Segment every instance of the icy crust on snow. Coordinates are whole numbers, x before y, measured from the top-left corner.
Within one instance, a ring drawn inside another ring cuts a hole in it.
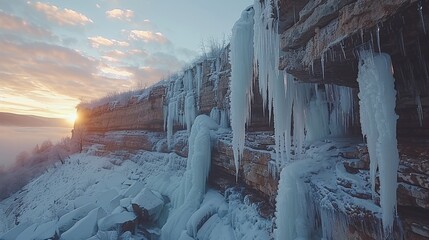
[[[250,116],[251,102],[253,97],[252,93],[253,65],[253,27],[254,23],[253,19],[254,11],[251,7],[243,11],[239,20],[234,25],[232,30],[231,47],[230,57],[231,61],[231,80],[230,84],[231,94],[231,127],[233,134],[232,146],[234,155],[234,161],[236,169],[236,176],[238,177],[239,162],[243,153],[245,136],[245,124],[250,121]]]
[[[396,214],[396,204],[397,174],[399,162],[399,156],[397,147],[396,130],[396,124],[398,117],[395,112],[396,98],[396,92],[394,88],[394,84],[393,71],[391,63],[390,56],[384,53],[378,54],[368,51],[361,51],[360,54],[358,78],[359,88],[360,119],[362,128],[362,133],[367,139],[369,155],[370,155],[370,171],[373,195],[375,195],[375,182],[377,167],[379,171],[380,187],[380,203],[382,210],[382,219],[385,237],[389,237],[392,232],[394,218]]]
[[[315,141],[302,156],[302,160],[293,162],[284,167],[280,177],[278,194],[276,200],[276,227],[274,231],[275,239],[348,239],[350,235],[349,225],[358,227],[368,233],[375,234],[378,240],[381,236],[381,223],[377,221],[381,214],[381,208],[370,200],[353,197],[358,193],[365,195],[371,195],[365,183],[368,174],[348,174],[344,168],[339,152],[346,151],[357,143],[348,140],[336,138],[322,141]],[[356,210],[360,212],[362,220],[366,217],[374,220],[373,225],[368,226],[356,216]],[[351,182],[351,188],[344,188],[337,182],[344,180]]]

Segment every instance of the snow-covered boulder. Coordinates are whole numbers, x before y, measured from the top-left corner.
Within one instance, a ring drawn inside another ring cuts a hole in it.
[[[95,209],[94,209],[85,217],[80,220],[68,230],[61,235],[61,239],[64,240],[84,240],[91,237],[97,233],[98,229],[97,223],[99,219],[100,219],[105,216],[106,216],[106,212],[100,207],[99,207]]]
[[[104,231],[112,230],[116,228],[119,224],[122,224],[136,219],[136,215],[132,212],[121,212],[123,213],[118,213],[112,214],[102,218],[98,221],[98,224],[99,230]]]
[[[16,236],[15,238],[5,238],[1,237],[0,239],[4,239],[29,240],[38,240],[51,239],[55,237],[56,233],[56,226],[57,220],[53,220],[45,223],[40,224],[36,223],[28,227],[17,235]]]
[[[31,239],[32,236],[38,225],[39,224],[35,223],[28,227],[19,234],[16,238],[16,240],[26,240]]]
[[[32,225],[31,223],[21,223],[8,231],[1,236],[0,237],[1,240],[13,240],[17,239],[18,236],[26,229]]]
[[[141,191],[144,186],[145,185],[141,182],[137,181],[133,184],[127,189],[122,193],[120,194],[123,195],[125,197],[133,198],[134,197]]]
[[[96,205],[92,203],[89,203],[66,214],[62,216],[59,220],[57,224],[57,227],[60,233],[64,232],[71,228],[74,224],[84,217],[92,210],[97,207],[96,206]]]
[[[101,232],[100,230],[97,234],[87,239],[88,240],[116,240],[121,238],[118,238],[118,234],[117,231],[111,231]]]
[[[120,204],[120,200],[124,197],[121,195],[117,195],[117,196],[111,199],[109,203],[109,208],[113,210],[114,209],[116,209]]]
[[[134,211],[138,217],[146,210],[150,218],[150,220],[155,221],[157,220],[161,212],[164,205],[164,201],[162,197],[162,195],[147,188],[144,188],[137,196],[132,199],[131,203]]]
[[[42,224],[37,227],[32,236],[31,239],[42,239],[40,240],[47,239],[52,239],[56,234],[56,232],[57,220],[53,220]]]
[[[95,196],[97,200],[96,202],[98,206],[102,207],[106,212],[109,212],[113,210],[116,206],[115,205],[112,209],[110,204],[113,199],[118,195],[118,192],[116,190],[112,189],[110,190],[105,191],[97,193],[96,192],[96,196]]]
[[[129,210],[127,211],[132,211],[131,203],[131,199],[129,198],[124,198],[120,200],[120,206],[123,208]]]
[[[94,203],[98,200],[96,198],[92,196],[88,196],[84,195],[85,196],[80,196],[76,198],[73,200],[74,208],[79,208],[88,204],[89,203]]]

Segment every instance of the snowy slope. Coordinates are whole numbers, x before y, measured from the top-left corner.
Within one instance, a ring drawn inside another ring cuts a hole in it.
[[[150,195],[149,201],[155,201],[156,196],[160,196],[161,201],[173,198],[183,178],[187,160],[173,153],[164,153],[141,151],[127,159],[113,153],[105,157],[94,156],[100,146],[94,145],[84,153],[73,155],[66,162],[52,167],[39,177],[28,184],[19,192],[0,202],[0,239],[37,239],[41,236],[46,238],[51,237],[55,234],[63,239],[75,238],[116,239],[123,233],[119,229],[120,224],[135,219],[131,204],[134,197],[139,195],[139,202],[144,202],[144,193],[151,189],[155,194]],[[180,230],[200,239],[219,239],[219,233],[223,232],[222,238],[231,239],[269,239],[271,222],[260,217],[257,212],[256,207],[249,203],[243,203],[243,197],[231,190],[227,194],[226,198],[216,191],[208,189],[202,198],[201,206],[187,213],[190,217],[184,228]],[[159,215],[159,219],[151,227],[152,237],[157,237],[163,224],[168,221],[169,213],[175,208],[167,201]],[[139,230],[132,234],[128,232],[123,236],[143,237]]]

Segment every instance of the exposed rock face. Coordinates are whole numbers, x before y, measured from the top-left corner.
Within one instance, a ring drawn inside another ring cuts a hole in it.
[[[425,215],[426,217],[429,213],[429,169],[428,146],[424,144],[422,145],[412,145],[403,143],[398,146],[400,154],[400,162],[398,174],[397,204],[400,218],[403,222],[403,226],[405,234],[405,239],[427,239],[429,236],[427,234],[429,220],[421,216]],[[350,157],[344,163],[345,168],[349,173],[354,174],[360,173],[368,171],[368,155],[366,147],[360,146],[353,152],[348,152],[341,155]],[[354,194],[353,197],[370,200],[371,196],[367,194]],[[341,181],[339,184],[346,188],[352,189],[352,184],[344,184],[348,181]]]

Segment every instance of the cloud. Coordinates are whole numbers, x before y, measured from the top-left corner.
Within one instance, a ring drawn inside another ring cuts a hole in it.
[[[150,42],[154,42],[158,43],[163,44],[169,43],[169,41],[163,34],[159,32],[155,32],[138,30],[131,30],[130,35],[130,39],[137,40],[142,40],[142,41],[147,43]]]
[[[119,46],[120,47],[128,47],[129,45],[129,43],[112,39],[108,39],[101,36],[97,36],[95,37],[89,37],[88,39],[92,47],[97,48],[104,46],[105,47]]]
[[[51,38],[52,36],[51,32],[27,22],[21,18],[14,16],[8,14],[1,11],[0,12],[0,29],[10,32],[15,33],[25,34],[33,37],[46,38]]]
[[[75,11],[70,9],[64,8],[66,9],[61,9],[56,6],[47,4],[45,3],[37,2],[33,4],[29,2],[29,4],[33,6],[37,11],[41,12],[50,20],[54,21],[58,24],[60,25],[83,26],[93,22],[91,19],[81,13]]]
[[[102,68],[103,64],[98,60],[85,56],[74,50],[54,45],[42,43],[18,43],[4,40],[0,40],[0,80],[0,91],[2,94],[0,109],[4,109],[8,110],[13,109],[13,105],[5,105],[4,102],[12,102],[26,105],[30,108],[36,106],[42,106],[53,111],[56,111],[56,115],[48,114],[56,117],[67,116],[72,112],[79,99],[86,99],[88,100],[101,97],[114,89],[120,91],[128,89],[134,85],[134,78],[129,74],[130,78],[125,80],[112,78],[103,73],[108,72],[107,68]],[[125,71],[121,72],[120,69],[113,69],[119,74],[126,75]],[[68,111],[61,110],[67,106]],[[57,96],[55,99],[50,96]],[[42,113],[35,113],[41,116]]]
[[[121,51],[114,49],[116,50],[109,51],[105,53],[102,57],[103,60],[110,62],[117,62],[121,59],[125,58],[127,55],[127,54]]]
[[[106,11],[106,15],[108,18],[122,20],[127,21],[131,21],[134,15],[134,12],[131,10],[126,9],[126,10],[117,9],[113,9],[109,11]]]
[[[100,74],[103,76],[104,76],[117,79],[128,79],[134,77],[134,73],[128,70],[127,67],[112,66],[112,65],[105,64],[101,64],[99,67]]]

